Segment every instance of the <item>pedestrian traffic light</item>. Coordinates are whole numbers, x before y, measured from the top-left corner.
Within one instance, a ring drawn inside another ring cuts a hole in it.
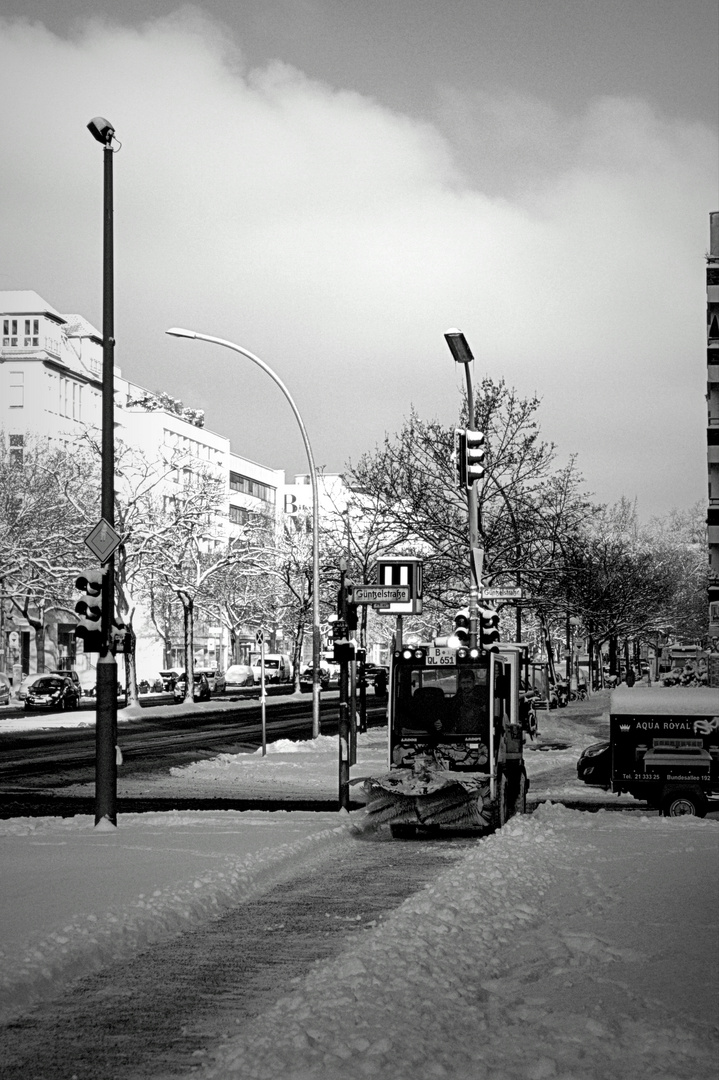
[[[130,654],[134,651],[134,635],[130,626],[124,623],[120,618],[113,620],[110,631],[112,652],[115,654],[119,653]]]
[[[497,652],[499,649],[500,631],[499,626],[499,614],[497,610],[490,608],[484,608],[480,607],[479,612],[480,634],[480,646],[483,650]]]
[[[454,629],[453,634],[461,646],[466,646],[469,642],[469,638],[470,620],[468,607],[458,610],[454,617]]]
[[[89,569],[81,572],[76,579],[75,588],[80,592],[85,594],[85,598],[81,598],[75,605],[75,611],[80,617],[75,628],[75,639],[82,642],[84,652],[100,652],[102,641],[100,628],[102,612],[102,587],[105,570]]]
[[[336,663],[348,663],[355,659],[356,642],[350,639],[347,623],[341,619],[337,619],[332,625],[333,635],[333,658]]]

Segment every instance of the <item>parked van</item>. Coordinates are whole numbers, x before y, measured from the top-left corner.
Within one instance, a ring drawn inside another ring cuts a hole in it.
[[[278,683],[292,681],[292,664],[288,654],[272,653],[265,653],[264,659],[265,677],[266,683],[273,682]],[[260,653],[250,655],[250,662],[253,672],[254,680],[257,685],[261,682],[261,668]]]

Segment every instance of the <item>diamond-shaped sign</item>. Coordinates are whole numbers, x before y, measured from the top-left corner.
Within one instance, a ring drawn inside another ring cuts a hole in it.
[[[93,554],[97,557],[101,564],[105,564],[111,557],[120,543],[121,538],[112,525],[102,517],[85,539],[85,544]]]

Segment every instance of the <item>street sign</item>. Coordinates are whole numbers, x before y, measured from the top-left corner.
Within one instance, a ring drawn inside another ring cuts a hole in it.
[[[255,643],[259,646],[263,645],[265,638],[265,633],[263,629],[261,629],[256,632],[255,637]]]
[[[383,601],[377,610],[383,614],[421,614],[423,609],[423,563],[420,558],[412,556],[403,556],[391,557],[387,556],[377,561],[378,585],[388,587],[409,587],[409,597],[402,601]]]
[[[112,525],[102,517],[85,539],[85,544],[103,566],[113,555],[120,542],[121,538]]]
[[[410,600],[410,589],[408,585],[388,586],[358,585],[348,587],[348,599],[351,604],[376,604],[405,603]]]
[[[480,590],[480,597],[485,600],[490,599],[494,600],[511,599],[518,599],[522,598],[523,594],[521,587],[493,587],[489,586]]]

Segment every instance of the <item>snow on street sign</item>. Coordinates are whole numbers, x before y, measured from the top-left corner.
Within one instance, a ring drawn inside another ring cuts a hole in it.
[[[355,604],[382,604],[408,602],[410,598],[410,589],[408,585],[387,586],[361,585],[354,585],[349,588],[348,602]]]
[[[112,525],[102,517],[85,539],[85,544],[100,562],[104,564],[111,558],[122,539]]]

